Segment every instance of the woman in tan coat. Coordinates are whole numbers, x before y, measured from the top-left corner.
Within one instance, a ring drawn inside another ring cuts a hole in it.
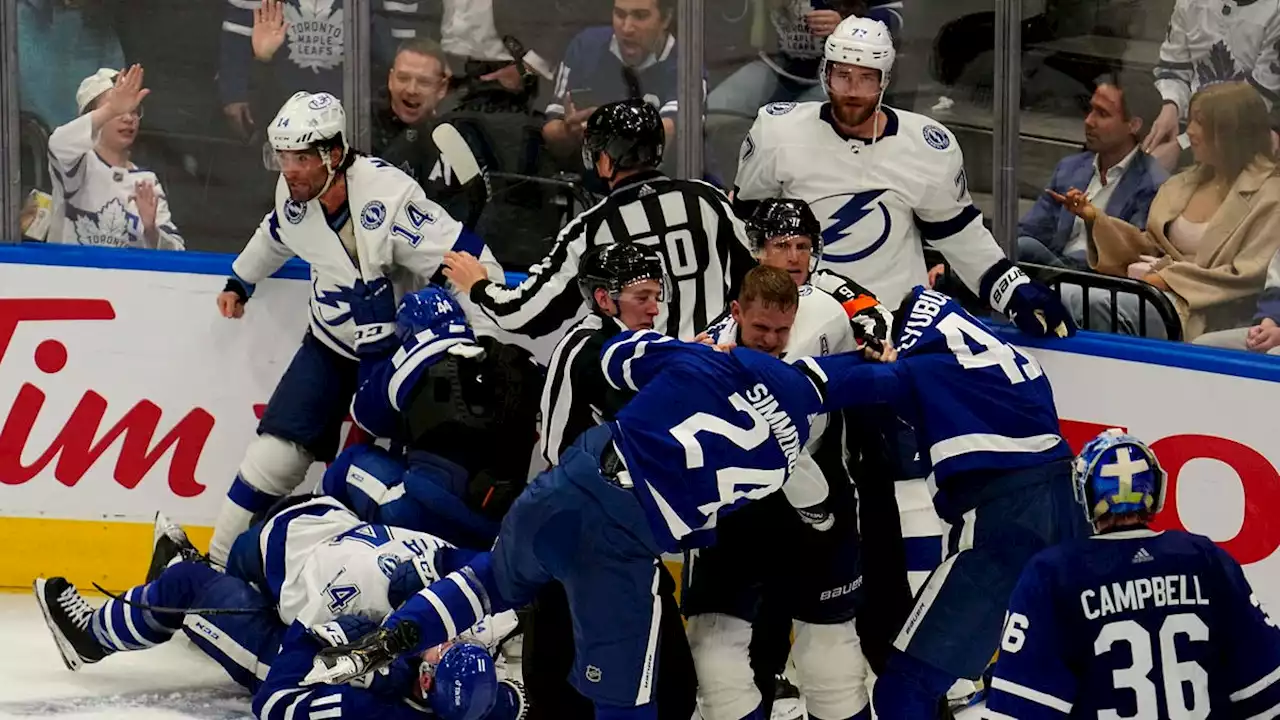
[[[1275,163],[1267,108],[1256,90],[1245,82],[1210,85],[1192,97],[1188,133],[1196,164],[1165,182],[1152,202],[1145,231],[1111,217],[1090,203],[1084,192],[1073,188],[1064,195],[1050,194],[1085,222],[1089,230],[1087,250],[1090,267],[1101,273],[1142,280],[1165,292],[1177,309],[1187,341],[1207,332],[1246,324],[1264,284],[1269,262],[1280,246],[1280,176]],[[1132,295],[1119,295],[1116,309],[1121,330],[1137,335],[1139,310],[1147,314],[1148,335],[1163,337],[1164,329],[1151,305]],[[1110,329],[1110,294],[1090,293],[1090,330]],[[1081,321],[1083,303],[1079,286],[1063,285],[1063,299]]]

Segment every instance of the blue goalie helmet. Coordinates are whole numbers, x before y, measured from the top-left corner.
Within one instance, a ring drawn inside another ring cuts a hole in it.
[[[499,685],[492,656],[482,646],[468,643],[452,645],[445,653],[436,669],[429,700],[432,709],[442,720],[480,720],[488,715],[497,701]]]
[[[474,336],[469,326],[464,311],[454,298],[445,290],[435,285],[429,285],[423,289],[404,296],[397,313],[397,331],[402,343],[426,331],[432,332],[435,336],[440,337],[464,335],[474,341]]]
[[[1163,506],[1166,483],[1166,474],[1154,454],[1147,445],[1137,438],[1113,427],[1088,442],[1074,462],[1073,471],[1076,500],[1083,506],[1086,518],[1094,524],[1103,516],[1147,512],[1158,513]]]

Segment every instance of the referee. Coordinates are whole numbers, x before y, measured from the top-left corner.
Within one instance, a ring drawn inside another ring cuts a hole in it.
[[[553,352],[542,398],[542,430],[543,456],[553,465],[582,432],[611,417],[631,396],[608,387],[602,374],[600,356],[604,344],[621,331],[651,328],[664,303],[664,265],[655,251],[636,244],[622,242],[590,250],[582,259],[576,287],[592,312],[572,327]],[[575,653],[572,617],[563,586],[552,582],[540,590],[529,613],[525,616],[524,681],[529,701],[529,720],[590,720],[596,716],[594,706],[569,683]],[[659,575],[658,593],[663,604],[657,659],[657,717],[662,718],[688,718],[693,714],[696,700],[696,685],[693,661],[675,598],[675,580],[665,571]]]
[[[592,248],[615,243],[635,243],[652,248],[661,257],[668,284],[668,299],[656,318],[654,329],[688,341],[724,312],[745,273],[755,265],[744,230],[723,192],[706,182],[669,179],[656,169],[662,160],[665,136],[659,113],[644,101],[634,99],[603,105],[590,116],[584,132],[583,159],[587,170],[596,172],[610,187],[611,195],[570,222],[558,236],[549,254],[531,269],[528,278],[514,288],[490,282],[478,261],[467,253],[446,253],[444,273],[503,329],[537,338],[554,332],[579,312],[582,301],[574,284],[582,257]]]

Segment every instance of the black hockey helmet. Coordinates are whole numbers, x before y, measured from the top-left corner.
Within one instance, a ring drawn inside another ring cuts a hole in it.
[[[660,303],[665,295],[664,269],[662,259],[654,250],[632,242],[608,244],[592,249],[583,258],[579,266],[578,285],[583,298],[594,311],[600,311],[594,297],[597,289],[604,288],[616,304],[622,290],[635,283],[647,280],[657,280],[662,288],[662,293],[659,297]]]
[[[642,99],[630,99],[603,105],[590,116],[586,125],[582,150],[582,159],[586,170],[594,170],[598,158],[601,153],[607,153],[612,160],[616,170],[656,168],[661,162],[665,143],[665,131],[658,111]]]
[[[754,251],[758,253],[764,249],[771,240],[781,237],[802,236],[810,238],[813,244],[812,259],[810,266],[811,271],[816,267],[822,253],[822,232],[821,225],[807,203],[798,199],[770,198],[759,201],[755,210],[745,224],[748,237]]]

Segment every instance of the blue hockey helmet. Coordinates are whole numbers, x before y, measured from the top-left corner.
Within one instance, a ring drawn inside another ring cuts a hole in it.
[[[1102,516],[1149,512],[1153,515],[1162,509],[1165,497],[1166,474],[1151,449],[1139,439],[1115,427],[1105,431],[1087,443],[1074,462],[1073,471],[1076,500],[1084,507],[1086,519],[1095,524]]]
[[[449,292],[433,283],[414,293],[406,294],[401,301],[397,314],[397,331],[402,342],[425,331],[430,330],[438,336],[456,335],[459,331],[451,329],[458,327],[465,328],[465,333],[474,339],[462,308]]]
[[[493,659],[485,648],[471,643],[459,643],[448,648],[437,666],[433,683],[429,693],[429,703],[433,711],[444,720],[480,720],[488,715],[497,701],[498,693],[498,682]]]

